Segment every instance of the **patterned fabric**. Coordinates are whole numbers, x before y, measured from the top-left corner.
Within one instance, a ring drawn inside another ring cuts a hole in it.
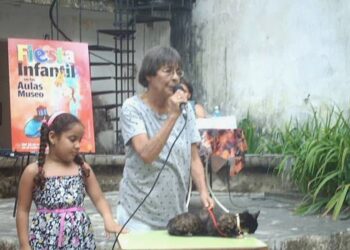
[[[201,155],[209,154],[212,158],[216,156],[231,162],[230,172],[230,176],[236,175],[242,170],[244,166],[244,160],[246,151],[247,152],[248,148],[243,131],[242,129],[238,128],[233,130],[228,129],[226,130],[205,130],[202,134],[201,150],[200,151]],[[221,164],[212,164],[212,169],[216,172],[222,168],[224,164],[221,160]]]
[[[85,186],[81,169],[79,169],[79,175],[73,176],[63,176],[47,177],[43,191],[38,188],[33,191],[33,199],[38,211],[34,214],[30,228],[30,244],[32,248],[36,250],[71,249],[96,249],[91,223],[88,216],[82,207],[85,195]],[[62,242],[59,248],[59,237]]]

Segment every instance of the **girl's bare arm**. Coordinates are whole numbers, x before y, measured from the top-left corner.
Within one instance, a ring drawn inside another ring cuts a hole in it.
[[[96,176],[89,165],[85,163],[87,168],[90,169],[90,173],[89,177],[87,177],[85,182],[86,184],[86,190],[89,196],[96,208],[103,218],[106,232],[112,233],[111,232],[117,233],[121,230],[121,226],[115,222],[114,218],[109,205],[101,189],[97,180]],[[127,230],[123,230],[124,233]]]

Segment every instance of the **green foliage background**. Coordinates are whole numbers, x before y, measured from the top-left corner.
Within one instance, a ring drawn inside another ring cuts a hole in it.
[[[345,115],[343,111],[333,108],[327,110],[317,111],[312,107],[312,114],[307,120],[303,122],[293,119],[281,128],[274,128],[269,132],[262,132],[263,130],[257,126],[249,113],[246,118],[242,119],[238,126],[243,129],[249,148],[248,153],[263,153],[284,154],[284,159],[277,169],[278,173],[283,173],[286,161],[292,157],[293,161],[292,172],[292,178],[304,195],[304,202],[296,209],[297,213],[302,214],[321,213],[325,215],[331,213],[334,219],[338,219],[341,211],[350,206],[350,127],[349,114]]]

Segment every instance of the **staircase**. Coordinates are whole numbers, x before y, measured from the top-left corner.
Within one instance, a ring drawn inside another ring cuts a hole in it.
[[[121,135],[120,118],[121,107],[124,101],[135,94],[135,79],[136,75],[135,64],[135,48],[134,44],[135,40],[136,23],[150,23],[162,21],[170,21],[172,12],[176,10],[192,10],[193,0],[114,0],[115,9],[114,12],[114,21],[112,29],[103,29],[97,30],[97,43],[89,46],[90,53],[91,83],[94,90],[94,85],[99,85],[100,91],[92,91],[94,106],[94,110],[102,110],[105,115],[106,122],[114,124],[113,128],[115,135],[115,153],[120,154],[124,154],[124,143]],[[114,47],[106,46],[100,42],[102,36],[108,36],[114,40]],[[107,74],[102,75],[98,75],[93,72],[100,72],[99,68],[106,70],[106,66],[110,69]],[[103,98],[103,104],[96,104],[102,100]]]
[[[135,51],[134,47],[135,35],[135,18],[131,0],[115,0],[114,22],[112,29],[103,29],[97,30],[97,44],[89,46],[90,53],[90,60],[91,72],[100,72],[94,68],[104,67],[103,68],[109,67],[108,75],[91,76],[91,81],[92,85],[99,84],[106,86],[100,91],[93,91],[92,94],[94,100],[98,97],[105,96],[102,98],[109,101],[105,104],[94,104],[93,108],[96,110],[104,110],[106,122],[114,124],[113,129],[115,133],[115,146],[116,153],[120,154],[124,153],[123,140],[122,140],[120,124],[119,123],[121,108],[124,101],[135,94],[135,88],[134,84],[135,80],[135,68],[134,57]],[[111,47],[101,44],[100,39],[101,36],[107,36],[113,39],[114,46]],[[112,54],[111,59],[106,59],[106,53]]]

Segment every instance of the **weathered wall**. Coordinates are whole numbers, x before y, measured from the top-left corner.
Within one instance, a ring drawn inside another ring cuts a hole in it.
[[[296,1],[282,0],[278,1],[270,0],[255,1],[251,0],[225,0],[221,1],[203,0],[197,0],[193,10],[193,44],[192,48],[194,69],[193,70],[195,83],[201,85],[196,94],[200,102],[204,103],[210,111],[218,103],[226,114],[235,114],[239,118],[245,115],[248,110],[263,123],[267,125],[279,123],[283,120],[289,120],[291,115],[296,114],[303,116],[307,113],[306,109],[307,103],[319,106],[326,104],[336,104],[344,108],[349,106],[348,90],[350,83],[349,69],[350,41],[348,25],[350,18],[350,2],[345,0],[334,1],[326,0]]]

